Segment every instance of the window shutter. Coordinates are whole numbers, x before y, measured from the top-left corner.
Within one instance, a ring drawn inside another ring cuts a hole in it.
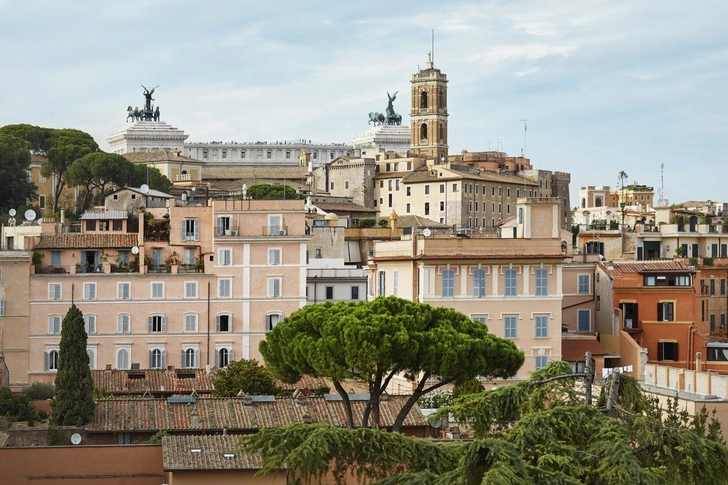
[[[217,315],[216,318],[216,331],[220,332],[220,315]]]
[[[223,220],[222,217],[218,217],[217,220],[217,228],[216,235],[218,235],[219,236],[224,234]]]
[[[4,299],[0,299],[0,316],[5,316],[5,301]]]
[[[186,233],[186,225],[187,221],[186,220],[182,220],[181,223],[181,239],[182,241],[186,241],[187,240]]]
[[[658,303],[657,306],[657,321],[663,321],[663,303]],[[661,360],[663,359],[659,359],[657,360]]]
[[[166,368],[166,350],[162,350],[161,355],[161,368]]]
[[[153,369],[154,367],[153,354],[153,350],[149,350],[148,352],[149,358],[148,368]]]
[[[658,343],[658,358],[657,356],[658,361],[666,360],[664,358],[664,344],[662,343]]]
[[[148,332],[151,333],[153,332],[153,316],[148,316]]]
[[[214,361],[214,366],[216,367],[220,367],[219,357],[220,355],[220,350],[216,350],[214,353],[215,360]]]
[[[199,367],[200,355],[199,349],[194,352],[194,367]]]
[[[167,333],[166,332],[167,321],[166,316],[162,316],[162,321],[161,330],[163,333]]]
[[[194,232],[194,239],[195,241],[199,240],[199,222],[196,218],[193,222]]]
[[[49,354],[48,352],[44,352],[44,370],[47,371],[49,370]]]
[[[186,367],[185,356],[185,351],[183,348],[181,351],[181,358],[180,363],[181,361],[181,367],[184,368]]]
[[[232,346],[229,350],[228,348],[228,363],[232,362],[234,359],[234,349]]]

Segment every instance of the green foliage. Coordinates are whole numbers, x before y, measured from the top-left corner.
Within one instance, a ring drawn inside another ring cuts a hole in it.
[[[67,432],[64,430],[55,426],[56,425],[51,425],[48,429],[48,438],[50,446],[62,446],[67,444],[68,442]]]
[[[453,392],[448,390],[437,390],[424,395],[419,399],[418,404],[420,408],[429,409],[434,409],[453,404]]]
[[[456,383],[454,387],[452,392],[453,398],[458,398],[467,395],[472,394],[476,394],[484,391],[484,388],[480,380],[475,377],[471,377],[461,382]]]
[[[162,438],[168,435],[167,430],[159,430],[148,439],[146,440],[138,440],[133,444],[147,444],[158,445],[162,443]]]
[[[275,395],[278,390],[275,385],[272,374],[263,366],[258,363],[256,359],[248,360],[240,359],[242,360],[232,361],[227,367],[223,368],[217,369],[213,380],[214,390],[214,395],[220,397],[232,397],[236,396],[241,392],[253,395]]]
[[[38,382],[33,384],[26,389],[25,394],[32,400],[43,400],[52,399],[55,394],[55,386],[51,383],[42,383]]]
[[[55,381],[56,393],[51,405],[52,409],[52,420],[55,425],[64,426],[81,426],[91,422],[95,407],[93,399],[93,386],[88,355],[86,351],[87,337],[84,326],[83,313],[73,304],[67,313],[62,323],[58,370]]]
[[[92,397],[94,401],[102,400],[103,399],[107,399],[111,397],[111,394],[107,389],[103,388],[98,388],[94,387],[92,393]]]
[[[344,379],[357,379],[368,383],[370,397],[363,419],[364,426],[372,425],[379,426],[379,397],[395,374],[401,373],[418,381],[410,399],[396,418],[393,429],[398,430],[407,414],[419,397],[444,385],[476,376],[510,377],[521,367],[524,357],[512,342],[489,334],[486,327],[451,309],[416,303],[395,297],[388,297],[366,302],[343,302],[309,305],[293,313],[274,328],[260,345],[260,351],[274,376],[286,382],[296,382],[304,374],[329,377],[344,401],[350,428],[353,424],[348,394],[341,384]],[[426,386],[431,376],[440,376],[439,382]]]
[[[147,184],[151,189],[163,192],[168,193],[173,184],[158,168],[142,164],[132,164],[129,179],[122,185],[133,187],[139,187],[144,184]]]
[[[12,135],[5,133],[0,128],[0,178],[3,187],[0,191],[0,210],[4,215],[10,209],[16,209],[35,197],[37,187],[28,179],[27,172],[30,166],[30,154],[23,140]]]
[[[364,228],[368,228],[375,227],[377,223],[376,219],[370,218],[364,218],[366,219],[361,219],[359,222],[359,227]]]
[[[382,218],[377,221],[377,225],[381,228],[385,228],[389,227],[389,222],[386,218]]]
[[[35,409],[29,397],[25,394],[15,394],[8,388],[0,387],[0,416],[6,417],[10,422],[21,421],[28,421],[36,419],[36,414]]]
[[[330,472],[338,484],[343,484],[347,471],[360,481],[382,485],[459,484],[577,485],[582,484],[605,485],[657,484],[715,485],[728,483],[724,469],[728,454],[717,420],[704,409],[693,418],[672,399],[665,410],[660,409],[654,400],[645,398],[634,379],[620,378],[615,417],[605,414],[600,407],[587,405],[579,395],[568,364],[556,363],[533,374],[530,380],[463,397],[440,413],[454,416],[458,422],[466,422],[475,434],[473,441],[436,443],[382,430],[363,429],[345,430],[322,424],[295,424],[284,428],[270,429],[242,438],[241,443],[245,450],[263,455],[262,473],[266,473],[286,466],[295,483],[309,483]]]
[[[248,188],[246,193],[247,197],[258,200],[263,199],[268,200],[291,199],[301,199],[306,198],[302,195],[297,193],[294,188],[286,185],[278,184],[256,184]]]

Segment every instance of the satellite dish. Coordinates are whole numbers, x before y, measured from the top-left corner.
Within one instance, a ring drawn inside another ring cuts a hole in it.
[[[26,220],[31,221],[35,220],[36,216],[36,212],[31,209],[29,209],[25,212],[24,216]]]
[[[142,184],[140,187],[140,191],[145,194],[147,194],[149,191],[149,186],[146,184]]]
[[[77,445],[81,443],[82,439],[81,435],[77,433],[74,433],[71,437],[71,442],[73,445]]]
[[[425,228],[422,233],[424,237],[429,237],[431,234],[431,230],[429,228]]]
[[[137,246],[133,246],[131,249],[131,252],[135,255],[137,255],[139,252],[139,248]]]
[[[9,214],[12,217],[14,217],[16,214],[17,213],[15,209],[10,209]]]
[[[428,422],[432,428],[440,428],[442,424],[442,419],[440,418],[436,418],[433,416],[428,417]]]

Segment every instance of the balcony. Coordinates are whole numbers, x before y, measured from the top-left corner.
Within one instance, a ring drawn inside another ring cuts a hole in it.
[[[262,226],[262,236],[288,236],[288,230],[287,226]]]

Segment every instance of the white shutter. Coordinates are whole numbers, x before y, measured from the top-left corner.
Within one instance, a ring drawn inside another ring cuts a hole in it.
[[[193,240],[198,241],[199,239],[199,221],[196,219],[194,219],[193,222],[194,231],[194,235]]]
[[[152,333],[153,331],[153,316],[148,316],[148,333]]]
[[[181,367],[183,368],[188,367],[184,364],[186,364],[185,359],[185,349],[182,349],[181,352],[181,358],[180,363],[181,361]]]
[[[214,353],[214,366],[216,367],[220,367],[219,357],[220,355],[220,350],[216,350]]]
[[[220,330],[220,319],[221,319],[220,315],[217,315],[216,318],[216,331],[219,332]]]
[[[148,353],[148,368],[153,369],[154,367],[153,350],[149,350]]]
[[[218,235],[219,236],[224,234],[224,228],[223,221],[222,217],[217,217],[217,226],[216,235]]]
[[[188,239],[186,233],[186,225],[187,221],[183,219],[181,222],[181,240],[183,241],[187,241]]]
[[[164,333],[166,333],[166,327],[167,323],[166,316],[162,316],[162,322],[161,331]]]
[[[234,359],[234,349],[232,346],[228,351],[228,364],[232,362]]]
[[[0,316],[5,316],[5,301],[4,299],[0,299]]]
[[[44,352],[44,370],[47,371],[49,370],[49,354],[48,352]]]
[[[161,368],[166,368],[166,350],[162,350],[161,355]]]

